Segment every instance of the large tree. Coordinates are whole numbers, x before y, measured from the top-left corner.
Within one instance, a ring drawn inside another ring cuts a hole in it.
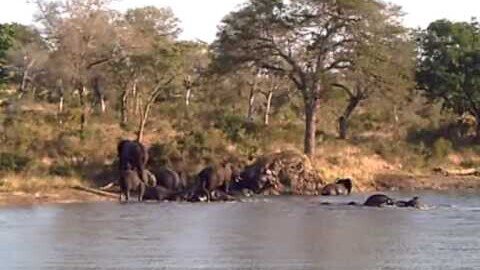
[[[445,20],[440,20],[431,23],[427,29],[419,34],[418,42],[419,44],[419,58],[417,70],[417,81],[420,89],[432,100],[438,100],[442,102],[444,108],[452,110],[460,115],[465,113],[470,114],[476,118],[477,126],[477,136],[480,140],[480,27],[478,22],[474,20],[470,23],[464,22],[452,22]]]
[[[182,51],[176,41],[177,36],[180,31],[178,24],[178,20],[173,14],[171,10],[163,8],[161,9],[149,6],[130,10],[126,13],[124,21],[129,33],[122,38],[130,36],[131,41],[125,43],[133,45],[121,52],[126,55],[123,61],[124,68],[126,68],[132,86],[130,94],[134,95],[136,106],[139,112],[139,123],[137,133],[137,140],[142,141],[144,136],[144,132],[152,107],[161,95],[171,89],[175,83],[183,82],[182,76],[178,76],[182,69],[181,54]],[[128,95],[128,92],[124,92],[122,96]]]
[[[347,97],[346,105],[338,119],[339,139],[346,139],[348,130],[348,122],[355,110],[369,99],[373,95],[381,96],[384,98],[388,97],[398,91],[404,91],[414,86],[415,54],[415,47],[411,37],[402,25],[393,23],[388,24],[379,24],[375,25],[371,28],[372,34],[371,38],[374,42],[366,42],[358,45],[353,60],[353,64],[344,72],[339,75],[334,85],[343,91]],[[400,10],[395,7],[388,10],[392,17],[399,17]]]
[[[118,51],[117,32],[114,26],[113,22],[117,14],[108,8],[109,0],[70,0],[61,2],[46,0],[36,0],[39,11],[37,16],[42,25],[43,33],[52,49],[51,56],[57,64],[61,65],[61,72],[64,77],[78,93],[80,103],[82,108],[81,121],[81,132],[84,131],[90,109],[87,97],[90,91],[94,94],[96,103],[101,105],[102,113],[105,109],[105,89],[101,82],[101,71],[98,66],[115,58]]]
[[[246,6],[228,15],[223,21],[215,45],[219,58],[222,62],[233,64],[248,62],[252,62],[258,67],[275,71],[289,77],[303,97],[305,116],[304,150],[307,155],[313,156],[315,152],[316,136],[316,115],[321,99],[330,87],[333,79],[338,73],[350,67],[355,59],[355,53],[358,45],[376,41],[371,38],[372,27],[379,24],[396,23],[396,17],[391,17],[389,12],[385,12],[389,7],[382,2],[374,0],[357,1],[345,0],[251,0]]]

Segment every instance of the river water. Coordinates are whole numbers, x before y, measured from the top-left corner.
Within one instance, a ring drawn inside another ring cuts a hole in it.
[[[449,194],[427,193],[422,195],[423,201],[433,207],[427,210],[388,208],[366,208],[357,206],[329,205],[320,205],[320,202],[329,201],[335,203],[365,200],[366,194],[340,198],[304,197],[255,198],[246,202],[228,203],[134,203],[130,204],[106,203],[34,206],[28,207],[0,208],[0,269],[222,269],[436,269],[480,269],[480,196],[476,194]],[[395,198],[412,196],[410,194],[393,194]]]

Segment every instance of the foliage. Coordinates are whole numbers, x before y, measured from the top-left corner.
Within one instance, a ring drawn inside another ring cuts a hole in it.
[[[13,153],[8,153],[0,152],[0,171],[20,172],[26,168],[31,161],[27,156],[17,154]]]
[[[12,41],[14,33],[14,30],[13,30],[11,25],[5,24],[0,24],[0,84],[1,82],[2,84],[7,76],[5,68],[5,58],[7,51],[12,45]]]
[[[480,120],[480,27],[478,22],[474,20],[469,23],[463,22],[452,22],[445,20],[440,20],[431,23],[427,29],[418,34],[418,44],[420,53],[419,58],[417,76],[418,83],[424,94],[432,100],[442,102],[444,108],[452,110],[459,115],[466,114],[471,114]]]
[[[373,46],[382,38],[376,38],[384,31],[376,31],[383,26],[397,25],[398,13],[390,12],[388,6],[380,2],[372,0],[366,1],[284,1],[252,0],[245,7],[228,15],[223,22],[215,46],[218,62],[228,67],[249,62],[257,66],[288,77],[296,87],[299,93],[303,95],[305,114],[305,154],[314,155],[315,143],[316,116],[320,99],[334,82],[334,77],[345,69],[354,66],[359,47],[364,45]]]

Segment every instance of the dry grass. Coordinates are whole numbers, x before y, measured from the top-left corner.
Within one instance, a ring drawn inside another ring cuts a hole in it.
[[[51,192],[69,188],[73,186],[83,184],[82,180],[71,178],[65,178],[49,176],[41,177],[24,177],[19,175],[15,175],[11,174],[0,178],[0,192],[10,192],[8,193],[17,192],[30,193],[30,194],[38,192]]]
[[[313,162],[314,167],[318,170],[327,182],[332,182],[337,178],[341,178],[346,177],[354,179],[355,187],[356,191],[367,191],[375,189],[374,180],[377,175],[397,170],[399,165],[395,164],[391,164],[378,155],[374,154],[370,154],[357,147],[346,144],[332,144],[320,147]]]

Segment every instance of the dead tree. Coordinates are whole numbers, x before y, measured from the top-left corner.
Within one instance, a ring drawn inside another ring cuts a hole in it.
[[[167,80],[163,82],[157,83],[157,84],[150,93],[147,99],[142,111],[141,110],[139,126],[137,133],[137,141],[142,142],[144,137],[144,132],[146,123],[148,119],[151,109],[151,108],[163,90],[171,84],[174,79],[174,77],[172,77]]]

